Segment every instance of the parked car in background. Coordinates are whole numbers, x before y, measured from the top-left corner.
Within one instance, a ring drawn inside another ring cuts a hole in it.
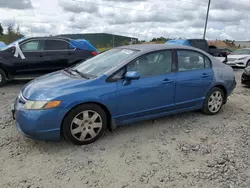
[[[5,43],[0,41],[0,49],[4,48],[6,45]]]
[[[228,54],[226,55],[229,55],[234,51],[228,48],[217,48],[219,49],[226,53]]]
[[[32,81],[22,88],[14,106],[13,115],[16,120],[17,129],[27,136],[35,139],[50,140],[59,140],[62,134],[67,140],[79,145],[91,143],[98,139],[107,128],[112,129],[119,126],[139,121],[177,113],[201,109],[205,114],[212,115],[217,114],[226,102],[228,97],[232,92],[236,85],[233,69],[229,66],[221,63],[212,56],[205,52],[196,48],[180,45],[152,44],[138,45],[125,46],[112,49],[75,66],[71,68],[49,74],[38,78]]]
[[[98,52],[95,47],[85,40],[74,40],[66,38],[58,37],[36,37],[32,38],[24,38],[14,42],[0,50],[0,86],[3,86],[7,80],[34,78],[41,75],[51,72],[66,68],[74,65],[82,61],[97,55]]]
[[[234,67],[246,68],[246,67],[250,66],[250,48],[242,48],[244,49],[240,49],[235,51],[231,53],[232,54],[228,56],[228,60],[227,64]]]
[[[250,66],[249,66],[245,68],[243,73],[242,74],[241,79],[241,83],[244,85],[250,86]]]
[[[207,41],[204,39],[180,39],[178,40],[170,40],[165,43],[166,44],[179,44],[189,46],[191,46],[202,50],[217,58],[219,60],[224,63],[227,62],[227,51],[223,49],[220,49],[215,46],[209,46]]]

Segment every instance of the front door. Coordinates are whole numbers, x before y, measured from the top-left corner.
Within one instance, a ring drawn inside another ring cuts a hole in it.
[[[177,50],[178,67],[178,71],[176,74],[176,96],[175,98],[176,108],[179,109],[198,108],[196,109],[202,108],[203,102],[208,91],[207,90],[212,83],[213,79],[213,71],[211,66],[211,62],[209,58],[203,54],[195,51],[187,50]]]
[[[12,61],[14,68],[15,66],[15,70],[13,73],[15,76],[20,75],[25,75],[29,74],[32,75],[39,74],[43,73],[43,67],[46,62],[45,54],[44,49],[44,40],[33,40],[24,43],[20,45],[20,50],[21,48],[23,55],[24,53],[24,58],[23,60],[20,56],[16,57],[15,58],[13,54]]]
[[[174,110],[175,106],[174,102],[175,94],[175,73],[172,72],[172,51],[160,51],[144,55],[133,61],[126,66],[127,71],[137,71],[140,75],[140,79],[136,80],[132,80],[129,85],[124,84],[124,80],[119,80],[117,83],[117,94],[119,99],[118,106],[118,115],[116,119],[122,124],[128,122],[133,119],[133,120],[158,114],[163,113]]]

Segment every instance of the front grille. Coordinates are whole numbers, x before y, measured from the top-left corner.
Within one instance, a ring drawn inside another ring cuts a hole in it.
[[[228,58],[228,61],[233,61],[237,60],[237,58]]]

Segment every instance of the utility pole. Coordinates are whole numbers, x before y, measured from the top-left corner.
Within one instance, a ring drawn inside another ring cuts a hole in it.
[[[203,39],[205,39],[207,26],[208,19],[210,7],[211,0],[209,0],[207,9],[207,13],[206,18],[204,32]]]

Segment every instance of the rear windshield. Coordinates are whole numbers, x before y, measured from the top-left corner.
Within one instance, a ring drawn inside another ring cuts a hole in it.
[[[88,74],[96,77],[101,75],[108,71],[109,70],[114,67],[127,58],[140,51],[128,49],[121,49],[117,48],[119,49],[112,49],[103,53],[100,54],[92,58],[87,60],[80,64],[75,67],[74,69],[76,69],[84,74]]]

